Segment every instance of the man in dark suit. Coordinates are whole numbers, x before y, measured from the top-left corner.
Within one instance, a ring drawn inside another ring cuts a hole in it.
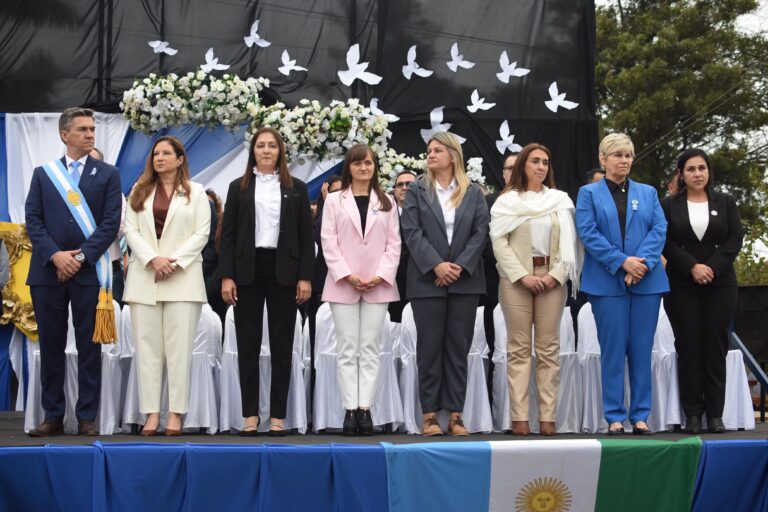
[[[95,127],[93,110],[69,107],[61,115],[59,121],[60,136],[66,147],[66,155],[61,159],[35,168],[25,206],[27,231],[32,244],[32,256],[28,279],[38,327],[41,355],[42,406],[45,412],[45,422],[28,433],[34,437],[62,434],[65,405],[64,388],[68,309],[71,305],[78,355],[78,398],[76,409],[79,435],[98,435],[94,421],[99,406],[101,371],[101,346],[92,342],[100,287],[96,266],[118,234],[121,214],[121,192],[119,172],[117,168],[88,156],[94,147]],[[92,231],[88,237],[72,213],[72,206],[79,207],[84,202],[89,209],[93,220]],[[61,192],[61,182],[55,182],[45,167],[69,173],[68,181],[74,187],[65,194]]]
[[[401,322],[403,309],[408,302],[406,298],[406,282],[407,268],[409,256],[407,246],[403,243],[401,247],[400,260],[396,275],[396,281],[401,300],[390,303],[388,309],[390,316],[390,320],[394,322]],[[398,215],[402,214],[402,210],[409,187],[416,178],[415,173],[409,170],[402,170],[395,176],[394,195],[397,203]],[[399,231],[402,239],[402,224]]]

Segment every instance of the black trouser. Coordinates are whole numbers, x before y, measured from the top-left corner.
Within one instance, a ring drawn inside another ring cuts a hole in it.
[[[257,249],[255,261],[256,276],[253,283],[237,287],[237,304],[234,310],[237,342],[243,417],[259,416],[259,363],[263,330],[263,317],[265,300],[267,307],[267,319],[271,357],[270,417],[285,419],[291,370],[292,349],[297,309],[296,298],[296,287],[283,285],[277,282],[275,276],[275,250]]]
[[[66,370],[66,357],[65,352],[67,340],[69,308],[71,306],[78,356],[78,394],[76,408],[76,416],[78,420],[94,420],[99,407],[101,383],[101,345],[92,342],[99,291],[99,285],[84,286],[71,279],[57,286],[31,286],[30,290],[38,328],[41,357],[41,378],[42,394],[41,399],[46,421],[63,422],[65,411],[65,399],[64,390]]]
[[[708,418],[722,418],[725,394],[726,356],[729,344],[728,337],[728,329],[736,309],[737,287],[714,288],[698,286],[693,288],[674,288],[664,298],[664,305],[675,336],[675,346],[678,356],[678,376],[681,404],[686,416],[699,416],[706,412]]]
[[[124,288],[124,275],[120,259],[112,261],[113,278],[112,281],[112,289],[113,299],[118,302],[121,307],[124,305],[122,300]]]
[[[491,301],[491,297],[486,297],[484,307],[484,323],[486,342],[489,350],[488,357],[487,385],[489,401],[492,406],[493,402],[493,379],[494,367],[493,358],[495,342],[494,310],[498,304],[498,294],[495,301]]]
[[[422,298],[411,299],[411,303],[417,332],[417,361],[419,373],[419,389],[422,412],[428,413],[443,409],[453,413],[463,411],[466,394],[467,370],[467,359],[474,333],[474,326],[479,295],[450,294],[446,297]]]

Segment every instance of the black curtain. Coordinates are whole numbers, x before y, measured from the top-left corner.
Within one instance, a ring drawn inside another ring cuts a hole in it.
[[[376,96],[383,111],[400,116],[401,120],[391,126],[394,135],[390,146],[412,156],[426,149],[418,130],[429,127],[429,111],[444,104],[445,121],[454,124],[450,130],[466,138],[465,157],[482,156],[488,183],[499,186],[502,156],[495,147],[500,123],[506,119],[517,143],[539,142],[551,148],[558,187],[574,194],[583,180],[584,172],[597,164],[597,125],[594,86],[595,33],[594,0],[435,1],[421,0],[282,0],[278,1],[148,0],[121,2],[113,0],[2,0],[0,6],[0,112],[59,111],[68,106],[84,105],[108,112],[118,112],[122,92],[148,73],[187,73],[203,63],[206,50],[212,46],[220,62],[232,65],[229,71],[242,76],[263,76],[272,80],[266,102],[279,100],[290,106],[303,98],[326,101],[358,97],[365,105]],[[342,85],[335,73],[345,66],[346,51],[351,44],[360,43],[361,60],[370,62],[369,70],[385,77],[377,87],[358,82],[349,87]],[[543,105],[553,80],[579,108],[552,113]],[[496,79],[501,51],[531,73],[505,84]],[[431,77],[406,80],[401,73],[409,46],[416,44],[418,64],[435,72]],[[466,59],[476,63],[474,68],[453,73],[446,65],[454,41]],[[243,40],[254,19],[260,19],[259,35],[273,44],[267,48],[246,47]],[[283,48],[309,72],[294,72],[287,78],[277,72]],[[471,115],[467,110],[471,91],[475,89],[496,107]],[[180,52],[176,55],[154,54],[147,41],[164,39]]]

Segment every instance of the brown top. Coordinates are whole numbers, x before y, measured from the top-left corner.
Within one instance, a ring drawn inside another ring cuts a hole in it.
[[[161,183],[158,182],[153,202],[153,213],[157,238],[159,240],[161,237],[166,219],[170,204],[171,198],[167,196],[164,187]]]

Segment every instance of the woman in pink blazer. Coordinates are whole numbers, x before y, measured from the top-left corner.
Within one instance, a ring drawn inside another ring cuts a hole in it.
[[[379,364],[379,342],[389,302],[400,300],[395,280],[400,252],[399,219],[394,203],[380,188],[378,178],[378,164],[372,151],[367,145],[359,144],[349,148],[343,165],[341,190],[327,196],[323,212],[321,241],[328,269],[322,299],[330,304],[336,330],[338,379],[343,405],[346,411],[343,427],[343,435],[373,435],[373,425],[370,410],[374,396]]]

